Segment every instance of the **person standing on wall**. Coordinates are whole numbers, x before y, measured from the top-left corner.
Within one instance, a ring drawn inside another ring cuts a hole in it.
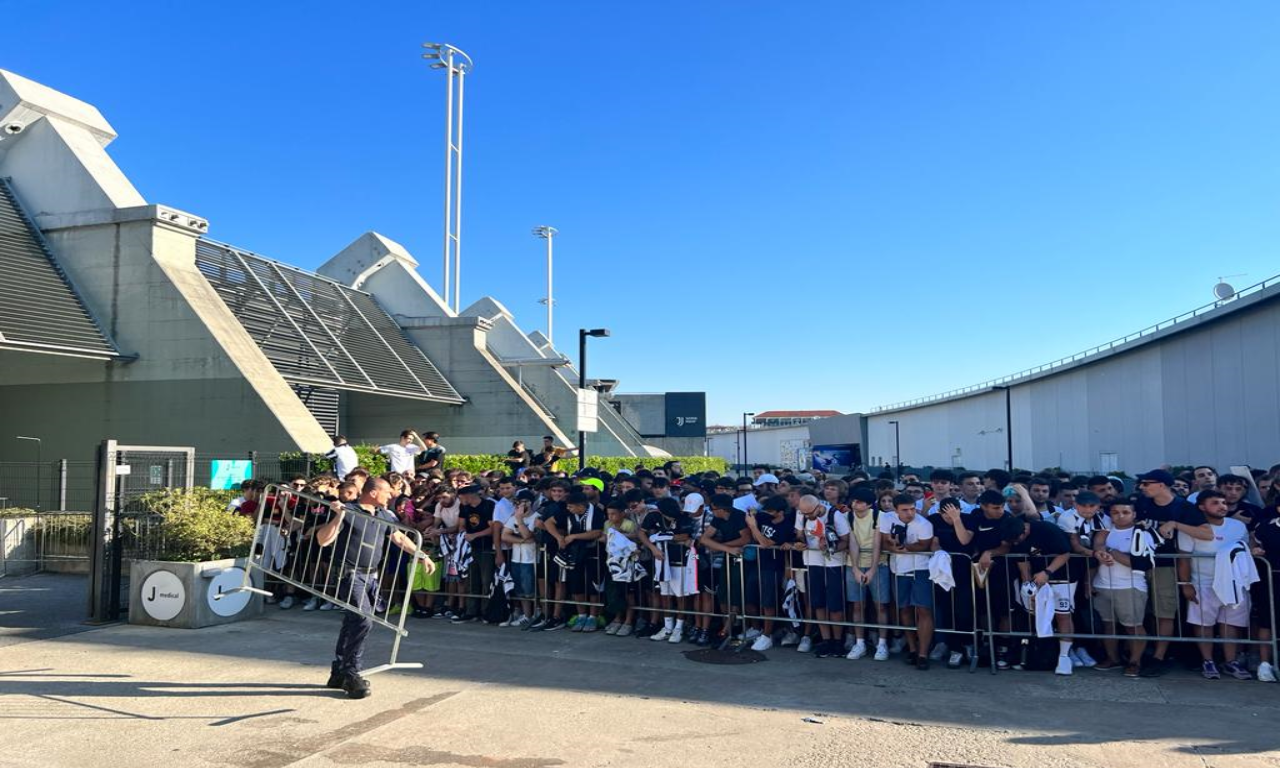
[[[397,443],[388,444],[380,447],[378,452],[388,457],[390,471],[396,472],[411,477],[414,473],[414,461],[419,452],[427,450],[427,446],[414,430],[409,429],[402,432]]]

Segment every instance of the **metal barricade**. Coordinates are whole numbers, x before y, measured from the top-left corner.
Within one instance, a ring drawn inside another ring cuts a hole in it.
[[[286,486],[272,485],[265,489],[257,517],[253,549],[246,561],[244,582],[234,592],[245,591],[270,597],[276,594],[271,588],[282,588],[286,592],[300,590],[342,608],[362,615],[375,624],[393,630],[394,636],[389,662],[363,671],[365,676],[393,669],[422,668],[422,663],[398,662],[400,640],[408,634],[405,625],[418,568],[418,560],[389,541],[385,542],[383,558],[375,567],[379,592],[377,601],[367,609],[361,608],[362,598],[355,593],[355,582],[340,555],[339,546],[343,541],[345,526],[329,546],[321,546],[316,539],[317,530],[331,519],[331,501],[295,491]],[[422,550],[422,535],[416,529],[377,518],[370,518],[380,537],[390,538],[397,531]],[[253,570],[261,571],[265,589],[253,587]]]
[[[1018,658],[997,658],[997,643],[990,644],[993,668],[1027,668],[1035,665],[1028,657],[1035,640],[1100,641],[1108,659],[1117,665],[1123,664],[1121,642],[1128,642],[1129,664],[1140,664],[1147,644],[1156,643],[1155,653],[1167,661],[1171,643],[1202,643],[1212,648],[1223,645],[1225,651],[1250,647],[1270,649],[1272,664],[1277,657],[1275,578],[1265,560],[1251,555],[1260,580],[1235,603],[1225,604],[1212,590],[1215,555],[1158,554],[1150,570],[1108,569],[1103,580],[1098,578],[1100,565],[1096,559],[1073,552],[1063,570],[1064,578],[1049,580],[1044,595],[1026,584],[1025,578],[1034,578],[1035,566],[1054,559],[1053,555],[1013,554],[995,558],[986,589],[988,623],[994,636],[1017,642]],[[1035,611],[1036,596],[1055,609],[1052,626],[1037,626],[1037,622],[1049,623]]]

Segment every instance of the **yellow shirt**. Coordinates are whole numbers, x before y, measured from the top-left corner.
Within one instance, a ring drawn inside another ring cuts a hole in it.
[[[869,509],[864,517],[860,517],[855,513],[850,512],[850,522],[853,536],[857,543],[859,550],[857,567],[863,569],[873,566],[873,548],[878,535],[873,512]],[[882,554],[881,563],[887,563],[887,555]]]

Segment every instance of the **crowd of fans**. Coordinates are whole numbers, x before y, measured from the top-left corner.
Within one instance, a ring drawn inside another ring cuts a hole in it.
[[[1131,490],[1120,477],[936,470],[927,475],[855,472],[842,477],[757,466],[738,477],[710,472],[686,476],[679,462],[611,473],[588,468],[571,477],[556,466],[565,453],[548,438],[538,454],[514,445],[504,469],[480,474],[444,469],[444,450],[435,434],[406,431],[399,442],[382,448],[390,462],[391,510],[403,525],[416,529],[439,566],[437,577],[384,586],[380,611],[395,611],[408,591],[412,616],[536,631],[563,630],[702,646],[732,644],[758,651],[784,646],[823,657],[888,661],[893,655],[923,671],[938,662],[955,669],[992,661],[999,668],[1119,671],[1129,677],[1159,676],[1184,661],[1209,678],[1276,680],[1271,640],[1280,562],[1280,466],[1236,476],[1203,466],[1175,475],[1163,467],[1140,475]],[[350,503],[370,476],[341,438],[335,440],[335,474],[289,481],[294,491]],[[296,547],[326,518],[323,504],[312,518],[288,525]],[[252,482],[233,507],[257,515],[257,486]],[[280,587],[280,609],[298,604],[292,586]],[[312,596],[303,610],[330,610],[334,605]]]

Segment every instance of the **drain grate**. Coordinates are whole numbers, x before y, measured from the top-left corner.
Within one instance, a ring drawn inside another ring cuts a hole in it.
[[[768,659],[763,654],[752,650],[744,650],[740,651],[707,648],[683,652],[684,656],[689,660],[701,663],[720,665],[737,665],[757,663]]]

